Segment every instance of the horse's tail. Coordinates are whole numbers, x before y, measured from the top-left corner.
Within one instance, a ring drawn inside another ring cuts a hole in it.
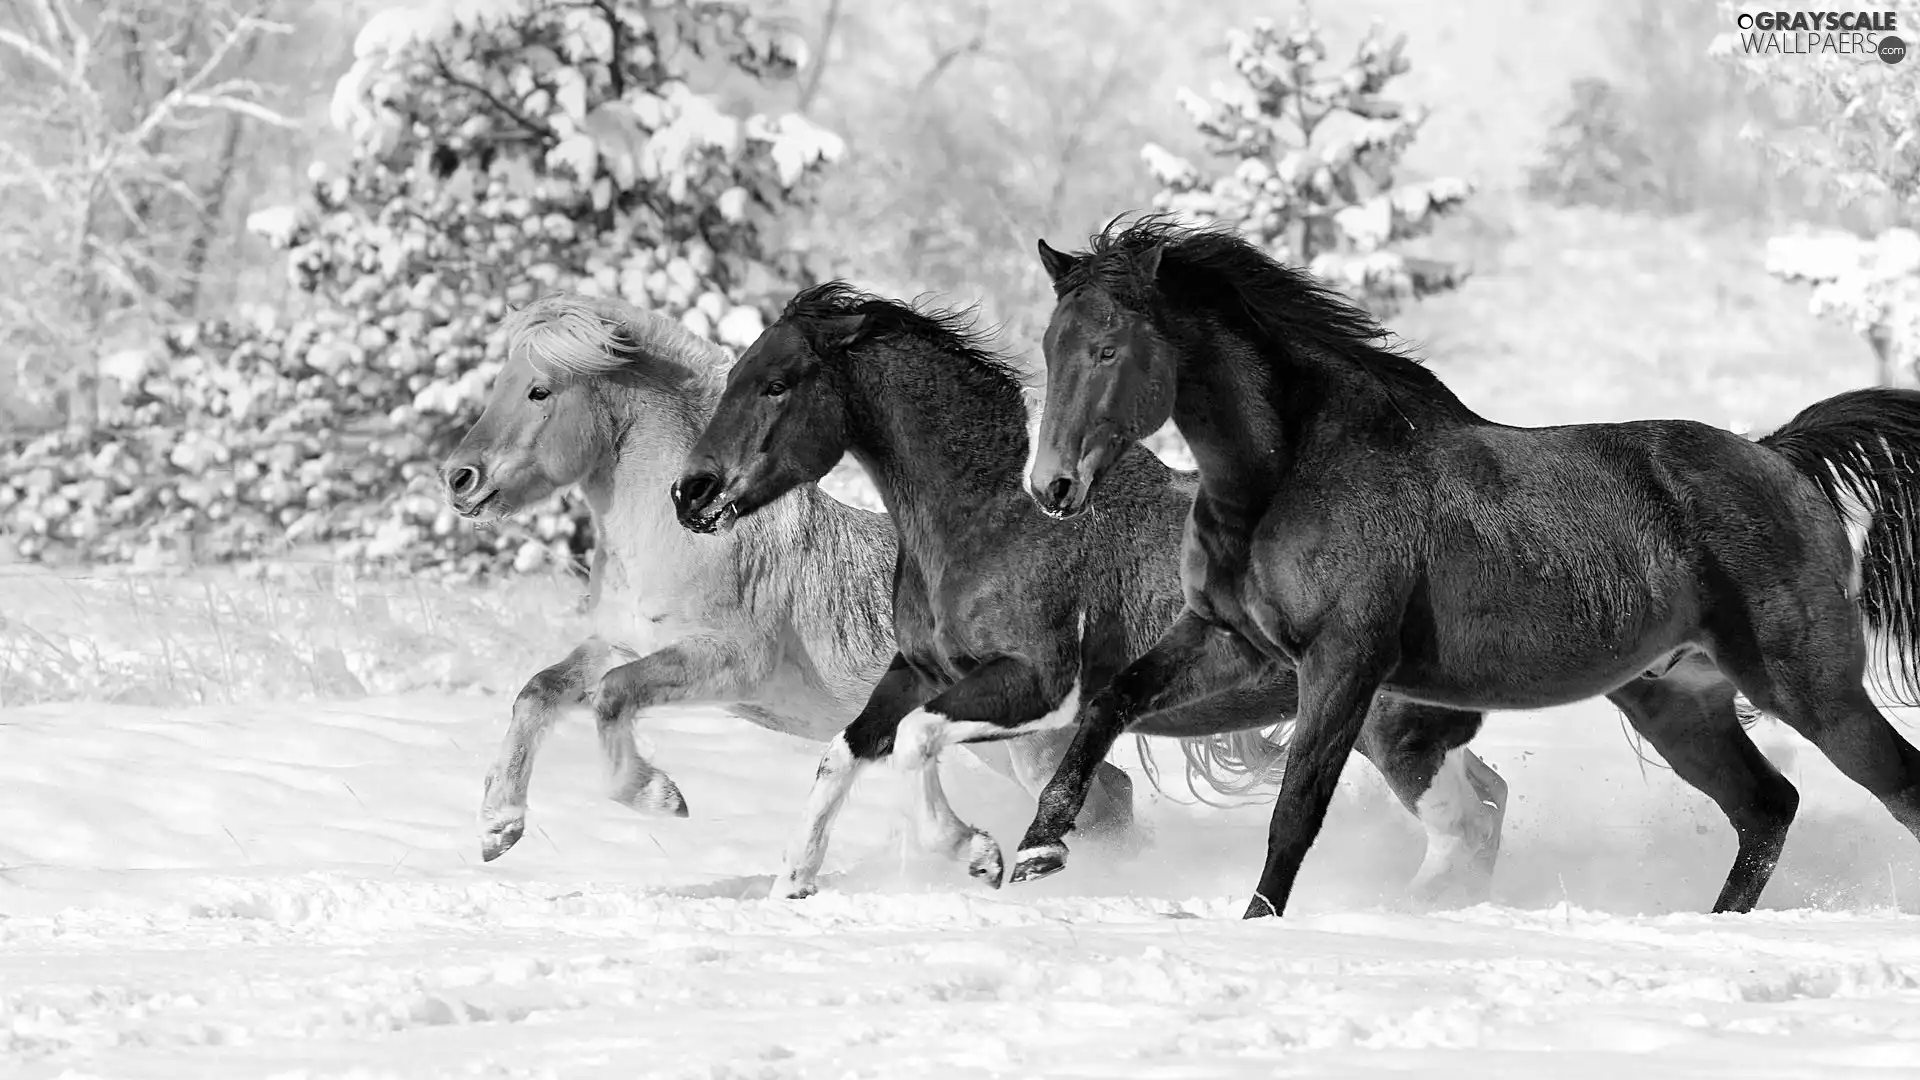
[[[1855,550],[1859,602],[1866,621],[1878,638],[1883,670],[1907,705],[1920,699],[1920,554],[1920,390],[1873,388],[1844,392],[1811,405],[1758,443],[1782,455],[1818,486],[1848,529]]]
[[[1274,727],[1178,740],[1184,759],[1186,789],[1196,798],[1211,805],[1222,806],[1200,789],[1201,782],[1218,795],[1233,799],[1250,797],[1261,787],[1278,782],[1295,724],[1290,720]],[[1137,748],[1144,773],[1156,790],[1168,795],[1146,737],[1137,737]]]

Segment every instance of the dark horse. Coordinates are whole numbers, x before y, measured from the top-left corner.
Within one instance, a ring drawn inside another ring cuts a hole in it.
[[[1103,685],[1131,657],[1146,649],[1181,608],[1178,537],[1195,491],[1193,474],[1175,472],[1137,444],[1114,456],[1103,506],[1064,527],[1050,523],[1025,495],[1020,470],[1028,446],[1023,386],[1006,361],[988,351],[953,313],[922,311],[831,283],[804,291],[741,357],[672,494],[682,523],[698,533],[727,527],[826,472],[849,451],[871,476],[898,532],[893,614],[898,652],[856,719],[830,742],[774,895],[803,896],[813,891],[829,828],[860,768],[887,756],[919,779],[921,840],[929,849],[967,858],[970,873],[998,887],[1004,866],[998,845],[957,817],[940,790],[935,758],[945,744],[995,741],[1060,729],[1072,722],[1080,696]],[[1430,898],[1444,887],[1483,898],[1497,848],[1504,783],[1462,747],[1480,724],[1480,715],[1394,700],[1378,711],[1359,747],[1427,827],[1430,847],[1415,888]],[[1194,737],[1267,726],[1289,720],[1298,698],[1294,671],[1278,664],[1240,685],[1140,719],[1140,733]],[[1037,795],[1069,745],[1063,737],[1030,784]],[[1114,766],[1093,760],[1082,773],[1082,792],[1100,769]]]
[[[1748,911],[1757,901],[1779,858],[1799,795],[1752,744],[1736,715],[1735,693],[1796,729],[1920,836],[1920,752],[1900,737],[1867,695],[1865,624],[1882,634],[1896,678],[1910,691],[1920,627],[1920,392],[1856,390],[1815,403],[1758,443],[1701,423],[1675,420],[1536,428],[1497,425],[1474,414],[1423,366],[1378,344],[1386,331],[1344,298],[1224,230],[1190,230],[1150,218],[1094,238],[1090,251],[1069,255],[1038,244],[1059,298],[1044,339],[1050,386],[1028,486],[1044,511],[1070,521],[1104,499],[1125,445],[1171,418],[1191,446],[1201,477],[1183,552],[1187,607],[1158,643],[1082,704],[1080,729],[1021,846],[1014,881],[1059,870],[1087,769],[1136,718],[1289,662],[1299,665],[1300,706],[1252,915],[1281,912],[1370,703],[1381,697],[1468,709],[1531,709],[1607,695],[1681,776],[1721,806],[1738,834],[1738,855],[1713,910]]]

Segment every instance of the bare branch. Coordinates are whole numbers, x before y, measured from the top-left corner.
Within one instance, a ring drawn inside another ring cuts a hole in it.
[[[59,201],[63,194],[49,171],[8,144],[0,143],[0,154],[24,167],[22,172],[10,174],[0,174],[0,182],[10,186],[20,183],[28,183],[38,188],[49,201]]]
[[[1078,157],[1084,148],[1093,123],[1109,105],[1121,81],[1124,66],[1118,51],[1110,52],[1099,80],[1067,125],[1068,135],[1056,155],[1055,178],[1046,203],[1046,221],[1052,222],[1059,212]]]
[[[811,67],[799,95],[796,107],[802,114],[808,111],[821,87],[827,65],[827,57],[835,36],[842,12],[842,0],[831,0],[824,16],[818,45],[814,48]]]
[[[618,11],[611,0],[594,0],[588,6],[597,9],[606,21],[610,30],[612,59],[608,69],[613,97],[620,100],[625,94],[625,66],[626,44],[624,37],[624,26]]]
[[[140,145],[175,111],[186,104],[186,99],[201,92],[232,51],[256,33],[289,33],[292,28],[286,24],[274,23],[243,15],[227,31],[213,49],[208,58],[197,70],[161,99],[126,139],[133,145]]]
[[[85,39],[65,0],[35,0],[43,25],[43,29],[48,40],[67,50],[78,50]]]
[[[154,133],[182,107],[192,107],[191,99],[203,93],[207,84],[236,47],[260,34],[290,32],[292,28],[286,24],[270,22],[247,15],[236,20],[213,48],[207,60],[191,75],[179,83],[151,108],[145,118],[132,130],[115,139],[95,164],[96,176],[103,177],[111,173],[128,150],[144,146]],[[97,179],[87,196],[89,204],[99,187]]]
[[[61,82],[71,87],[79,85],[81,81],[59,58],[29,39],[13,30],[0,28],[0,45],[5,45],[29,61],[45,69]]]
[[[442,53],[436,48],[431,50],[437,72],[450,83],[478,95],[500,112],[528,131],[544,139],[554,138],[553,130],[543,122],[530,118],[501,100],[484,86],[455,74]]]
[[[278,112],[251,100],[225,95],[188,94],[181,99],[182,106],[211,110],[222,110],[240,114],[270,125],[289,128],[297,126],[296,122]]]
[[[924,95],[956,62],[965,57],[981,53],[985,47],[991,11],[987,4],[983,3],[976,8],[977,24],[967,40],[956,46],[937,51],[932,63],[916,84],[914,91],[916,98]]]

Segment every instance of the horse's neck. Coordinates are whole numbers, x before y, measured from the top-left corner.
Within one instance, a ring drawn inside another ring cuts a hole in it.
[[[1437,393],[1370,367],[1359,358],[1293,350],[1277,353],[1216,325],[1195,331],[1181,354],[1174,418],[1200,466],[1202,489],[1226,501],[1259,501],[1283,483],[1303,454],[1330,442],[1349,449],[1356,441],[1377,440],[1382,445],[1402,446],[1408,434],[1481,421],[1441,387]]]
[[[1291,414],[1275,399],[1274,386],[1293,372],[1267,369],[1249,343],[1217,329],[1196,333],[1180,351],[1173,419],[1199,466],[1201,491],[1216,501],[1232,504],[1261,502],[1278,487],[1292,467],[1305,419]]]
[[[679,461],[638,456],[618,459],[614,465],[584,482],[582,488],[593,514],[596,547],[606,553],[601,579],[593,583],[597,595],[619,594],[646,588],[649,583],[673,579],[684,564],[696,556],[694,537],[676,522],[668,493],[679,467]]]
[[[966,383],[959,374],[930,371],[921,379],[892,378],[876,369],[888,360],[896,371],[908,364],[933,365],[952,361],[923,356],[879,358],[855,378],[857,392],[865,399],[854,427],[851,451],[869,475],[901,535],[903,547],[924,562],[945,562],[947,538],[971,534],[982,514],[999,503],[1026,498],[1019,485],[1020,464],[1027,453],[1025,415],[1002,415],[999,404]]]
[[[637,601],[648,607],[679,607],[682,593],[701,587],[708,569],[731,537],[697,537],[677,523],[669,492],[697,435],[697,422],[711,414],[712,404],[703,385],[695,398],[666,409],[656,403],[632,402],[635,415],[615,423],[615,443],[604,457],[605,464],[582,482],[582,490],[593,513],[596,551],[603,552],[590,587],[595,598],[616,600],[616,608]]]

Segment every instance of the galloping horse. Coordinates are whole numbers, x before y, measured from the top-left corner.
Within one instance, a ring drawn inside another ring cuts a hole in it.
[[[1535,428],[1500,425],[1477,416],[1423,366],[1378,344],[1386,332],[1351,302],[1223,229],[1188,230],[1152,217],[1096,236],[1089,251],[1069,255],[1038,244],[1058,300],[1044,339],[1049,389],[1028,488],[1043,511],[1070,521],[1100,503],[1128,444],[1171,418],[1192,448],[1201,475],[1183,552],[1186,607],[1162,639],[1081,705],[1077,736],[1019,849],[1014,881],[1058,871],[1089,764],[1140,718],[1290,662],[1299,666],[1300,707],[1251,917],[1281,912],[1369,706],[1387,699],[1473,709],[1534,709],[1606,694],[1683,778],[1721,806],[1738,834],[1738,852],[1714,911],[1749,911],[1776,867],[1799,796],[1749,739],[1735,711],[1736,692],[1799,732],[1920,836],[1920,751],[1899,736],[1867,694],[1868,626],[1880,633],[1896,680],[1912,691],[1920,622],[1920,392],[1882,389],[1850,391],[1814,404],[1758,443],[1701,423],[1673,420]]]

